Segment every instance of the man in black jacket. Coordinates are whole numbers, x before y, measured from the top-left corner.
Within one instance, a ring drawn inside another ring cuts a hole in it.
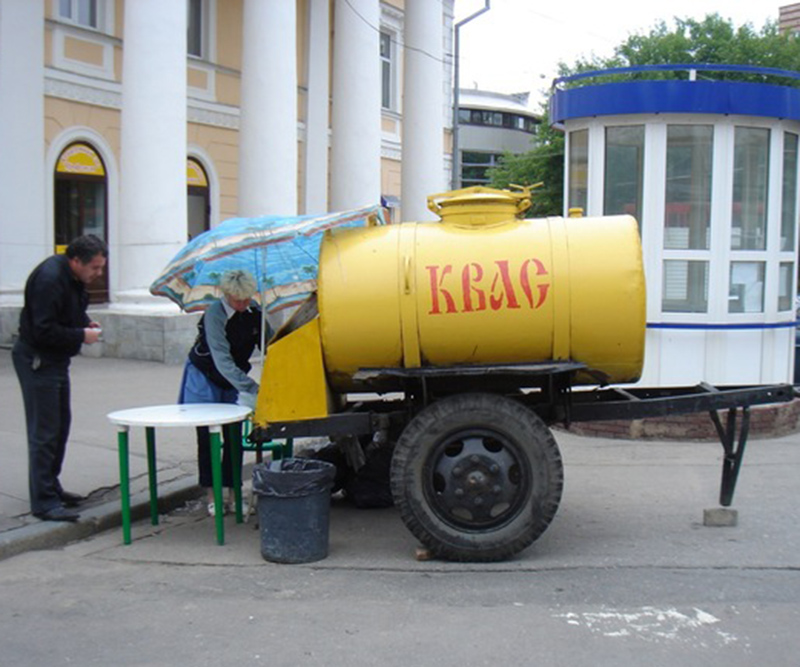
[[[51,521],[77,521],[80,515],[70,508],[76,507],[83,498],[62,489],[59,478],[65,454],[71,419],[69,366],[71,357],[79,353],[82,344],[94,344],[101,336],[100,325],[87,316],[88,298],[85,286],[101,275],[105,266],[108,252],[105,243],[93,234],[76,238],[68,247],[65,255],[53,255],[38,265],[29,276],[25,288],[25,301],[20,317],[19,336],[12,351],[12,359],[21,386],[26,418],[29,460],[29,490],[32,513],[39,519]]]

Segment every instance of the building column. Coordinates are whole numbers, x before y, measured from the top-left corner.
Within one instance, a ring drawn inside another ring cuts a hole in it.
[[[304,213],[309,214],[324,213],[328,211],[328,140],[329,118],[329,33],[330,29],[329,0],[310,0],[308,34],[308,68],[307,77],[306,134],[303,171],[305,176],[304,199]]]
[[[187,202],[186,169],[187,147],[187,24],[185,0],[137,0],[125,3],[121,128],[119,262],[117,273],[118,292],[113,300],[134,301],[148,298],[148,287],[187,240]]]
[[[53,251],[53,221],[46,218],[46,182],[44,160],[44,3],[24,0],[0,0],[0,148],[0,240],[0,304],[20,304],[25,281],[32,268]]]
[[[381,187],[381,116],[380,97],[381,85],[378,30],[380,19],[378,0],[336,0],[334,21],[333,90],[331,152],[331,185],[330,208],[334,211],[346,210],[379,203]]]
[[[406,0],[403,98],[403,120],[401,182],[401,203],[403,218],[407,220],[434,220],[438,218],[427,209],[427,196],[445,190],[443,134],[444,105],[442,79],[442,4],[427,0]]]
[[[296,215],[298,183],[297,108],[296,1],[284,1],[244,0],[243,45],[239,146],[239,212],[240,216],[281,215]]]

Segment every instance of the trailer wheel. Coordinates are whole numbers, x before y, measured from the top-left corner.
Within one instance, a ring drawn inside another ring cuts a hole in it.
[[[549,429],[535,413],[511,399],[496,395],[475,393],[452,396],[432,404],[409,422],[395,446],[391,471],[392,495],[406,526],[435,556],[449,560],[481,562],[504,560],[530,545],[545,531],[557,511],[563,486],[563,467],[558,447]]]

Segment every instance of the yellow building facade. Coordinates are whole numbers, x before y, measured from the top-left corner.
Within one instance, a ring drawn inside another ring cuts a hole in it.
[[[384,202],[394,220],[427,217],[424,198],[408,196],[407,192],[442,190],[449,179],[453,1],[393,0],[0,0],[0,96],[9,102],[0,113],[2,196],[9,204],[0,215],[0,343],[14,336],[25,278],[37,263],[81,233],[97,233],[109,244],[109,270],[104,282],[92,287],[92,301],[120,323],[117,341],[108,327],[104,355],[169,360],[182,354],[170,350],[170,328],[182,329],[173,305],[161,303],[146,294],[149,283],[187,239],[229,218],[254,215],[319,213]],[[415,128],[403,133],[403,118],[426,117],[422,136]],[[132,340],[121,332],[150,332]]]

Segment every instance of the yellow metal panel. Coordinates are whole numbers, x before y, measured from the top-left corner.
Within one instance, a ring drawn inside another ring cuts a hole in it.
[[[636,220],[630,216],[613,216],[602,218],[571,218],[565,221],[569,235],[571,296],[573,313],[571,336],[572,358],[602,371],[613,382],[633,382],[639,378],[644,358],[644,337],[646,325],[645,283],[640,240]]]
[[[326,234],[321,245],[318,287],[319,310],[333,314],[330,318],[321,318],[321,334],[326,368],[330,371],[331,383],[345,382],[349,376],[361,367],[401,367],[403,356],[399,298],[401,287],[397,256],[400,224],[365,228],[335,230]]]
[[[571,282],[570,259],[565,220],[561,218],[548,218],[547,222],[549,227],[552,257],[552,276],[558,276],[558,280],[553,280],[551,287],[554,305],[552,343],[552,358],[556,360],[570,360],[571,342],[571,323],[572,315],[570,293]]]
[[[551,359],[554,303],[551,288],[553,270],[548,227],[544,221],[511,219],[504,223],[481,227],[446,225],[420,225],[417,232],[418,327],[424,363],[437,366],[460,364],[511,363]]]
[[[263,427],[272,422],[291,421],[327,417],[330,412],[330,396],[325,375],[320,337],[318,317],[270,345],[265,360],[253,423]]]
[[[415,266],[416,264],[415,245],[417,225],[405,224],[399,227],[399,246],[398,259],[400,263],[398,269],[402,278],[400,282],[400,299],[403,354],[403,365],[407,368],[413,368],[420,367],[421,361],[417,315],[417,290]]]

